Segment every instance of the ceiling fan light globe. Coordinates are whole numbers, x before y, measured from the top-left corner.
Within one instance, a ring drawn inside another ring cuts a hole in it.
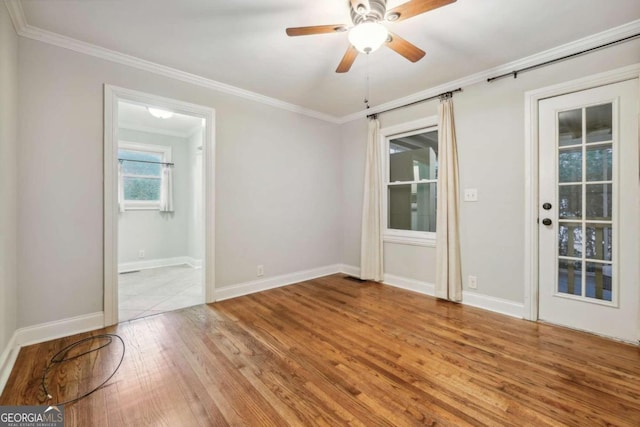
[[[153,116],[157,118],[163,119],[167,119],[172,117],[174,113],[173,112],[157,108],[149,107],[147,107],[148,112]]]
[[[359,51],[363,53],[369,53],[378,49],[388,38],[388,30],[381,24],[374,22],[366,22],[353,27],[349,32],[348,39],[351,44]]]

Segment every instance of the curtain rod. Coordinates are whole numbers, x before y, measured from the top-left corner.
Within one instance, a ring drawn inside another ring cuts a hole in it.
[[[419,100],[403,105],[395,107],[365,116],[368,118],[377,117],[377,115],[392,111],[398,109],[410,106],[448,95],[449,96],[453,95],[454,93],[461,92],[463,88],[459,88],[454,90],[449,91],[433,96],[423,99]]]
[[[134,160],[132,159],[118,159],[119,162],[129,161],[130,162],[149,163],[150,164],[158,164],[170,166],[174,166],[174,163],[159,162],[153,161]]]
[[[571,54],[527,67],[507,73],[489,78],[488,77],[487,82],[492,82],[496,80],[511,76],[517,78],[518,74],[559,62],[594,51],[631,40],[640,37],[640,33],[636,33],[636,34],[623,38],[607,43]]]

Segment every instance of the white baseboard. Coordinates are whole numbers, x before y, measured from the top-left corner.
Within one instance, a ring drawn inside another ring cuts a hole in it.
[[[104,327],[104,312],[93,313],[36,325],[18,329],[15,333],[16,337],[16,344],[20,347],[43,342],[75,334],[102,328]]]
[[[468,291],[463,291],[463,299],[462,304],[467,305],[518,318],[524,318],[524,304],[512,301]],[[392,286],[416,292],[430,296],[435,296],[435,285],[430,283],[388,274],[385,274],[383,283]],[[339,266],[342,273],[357,277],[360,275],[360,269],[355,266],[343,264]]]
[[[215,289],[214,296],[214,301],[220,301],[284,286],[340,272],[340,265],[336,264],[308,270],[282,275],[247,282],[221,288]]]
[[[202,259],[198,259],[191,257],[187,257],[187,264],[193,268],[195,269],[199,269],[202,268],[203,264]]]
[[[93,330],[103,328],[104,326],[104,312],[99,312],[45,323],[22,328],[16,330],[9,341],[8,345],[0,356],[0,394],[4,388],[15,363],[21,347],[48,341],[55,339]]]
[[[339,267],[339,272],[358,278],[360,277],[360,269],[357,267],[345,264],[341,264],[337,267]]]
[[[16,345],[16,333],[14,332],[7,344],[4,350],[0,355],[0,393],[1,395],[7,382],[16,360],[19,352],[20,347]]]
[[[463,304],[475,307],[518,318],[524,318],[524,304],[508,300],[485,295],[469,291],[463,291]]]
[[[435,296],[435,285],[429,283],[394,275],[388,274],[384,274],[384,278],[383,283],[387,285],[412,291],[431,296]]]
[[[118,264],[118,273],[124,273],[134,271],[165,267],[188,264],[194,266],[190,263],[198,261],[188,256],[183,256],[181,257],[177,257],[160,259],[137,261]]]

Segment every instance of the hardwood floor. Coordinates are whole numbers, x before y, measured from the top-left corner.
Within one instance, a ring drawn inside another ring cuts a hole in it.
[[[119,333],[127,345],[123,365],[108,385],[85,399],[65,407],[67,426],[132,426],[155,425],[178,426],[278,425],[309,426],[513,425],[532,426],[557,425],[640,425],[640,348],[549,325],[519,320],[373,283],[360,283],[335,275],[253,295],[136,320],[97,332]],[[54,353],[75,340],[92,334],[81,335],[23,348],[2,396],[0,404],[44,404],[46,400],[40,385],[43,368]],[[55,401],[75,396],[105,378],[119,358],[119,345],[115,344],[65,364],[47,376]]]

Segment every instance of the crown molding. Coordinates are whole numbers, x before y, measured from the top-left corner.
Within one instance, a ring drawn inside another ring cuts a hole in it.
[[[597,46],[615,41],[636,34],[640,31],[640,20],[635,20],[623,25],[564,44],[511,62],[431,88],[364,110],[339,118],[340,124],[363,118],[368,115],[389,109],[399,107],[461,87],[463,88],[477,83],[486,82],[488,78],[498,75],[512,72],[518,69],[524,68]]]
[[[325,121],[332,123],[340,123],[340,118],[300,106],[243,89],[190,73],[91,44],[56,33],[29,25],[26,20],[20,0],[5,0],[13,24],[18,35],[27,38],[39,41],[106,60],[146,71],[159,75],[235,96]]]
[[[377,106],[341,117],[337,117],[283,101],[203,77],[98,46],[29,25],[26,20],[20,0],[4,0],[18,35],[128,66],[146,71],[220,92],[232,95],[335,124],[342,124],[365,117],[370,114],[401,106],[460,87],[464,87],[486,81],[490,77],[511,72],[563,56],[611,42],[640,32],[640,19],[526,57],[415,93],[411,95],[393,100]]]

